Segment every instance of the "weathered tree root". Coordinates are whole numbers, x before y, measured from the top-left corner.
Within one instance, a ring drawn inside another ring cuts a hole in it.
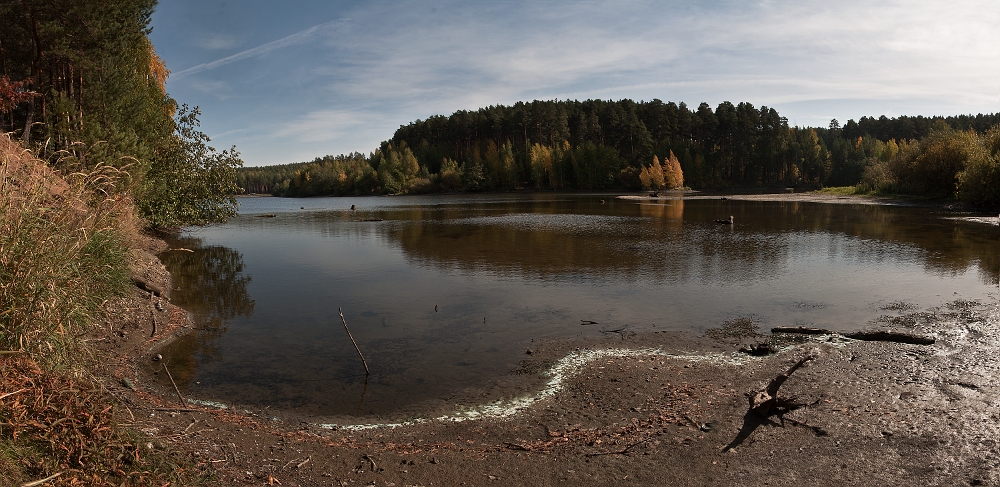
[[[797,402],[793,399],[779,397],[778,392],[781,386],[793,373],[807,362],[817,357],[817,352],[813,351],[800,359],[783,373],[772,379],[764,389],[753,393],[748,393],[749,408],[745,414],[743,424],[737,435],[722,451],[727,453],[743,443],[761,425],[783,426],[785,419],[783,414],[807,405]],[[828,434],[824,429],[789,419],[792,424],[809,428],[819,436]],[[781,420],[780,425],[769,418],[776,414]]]
[[[815,358],[815,354],[811,353],[803,357],[794,364],[786,371],[772,379],[764,389],[748,396],[750,411],[751,411],[763,417],[768,417],[773,413],[776,408],[782,408],[786,410],[794,409],[803,405],[795,402],[794,400],[778,397],[778,391],[782,384],[798,369],[803,366],[806,362]]]

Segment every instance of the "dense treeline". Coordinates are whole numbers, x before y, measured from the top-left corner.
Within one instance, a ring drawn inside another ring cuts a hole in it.
[[[317,158],[314,162],[242,170],[240,184],[245,191],[290,196],[448,191],[500,191],[518,189],[594,190],[621,189],[768,187],[810,188],[859,185],[867,172],[894,156],[900,145],[912,148],[908,154],[920,149],[917,142],[948,129],[956,133],[984,133],[1000,121],[1000,114],[950,117],[863,117],[857,122],[850,120],[842,128],[836,119],[824,128],[789,127],[787,120],[771,108],[725,102],[713,109],[704,102],[693,110],[683,103],[586,100],[582,101],[535,101],[435,116],[403,126],[373,154]],[[884,191],[905,186],[875,184],[870,177],[865,179],[868,190]]]
[[[902,116],[895,118],[889,118],[884,115],[878,118],[870,117],[861,117],[857,123],[850,119],[842,128],[842,137],[849,139],[856,139],[863,136],[871,136],[884,142],[892,139],[899,140],[919,140],[929,135],[941,121],[953,129],[965,131],[971,130],[982,134],[992,127],[1000,123],[1000,113],[991,114],[965,115],[944,117]],[[840,129],[839,124],[835,119],[829,128],[834,130]]]
[[[982,133],[978,133],[973,130],[956,130],[941,121],[922,140],[899,140],[891,139],[884,143],[880,140],[858,139],[858,145],[863,145],[869,155],[857,188],[861,192],[906,194],[937,198],[955,198],[978,207],[1000,207],[1000,125],[996,125]]]
[[[178,111],[177,103],[166,94],[164,84],[169,72],[148,39],[149,23],[156,0],[33,0],[0,4],[0,131],[9,133],[56,168],[68,173],[110,166],[127,172],[116,191],[133,196],[148,224],[159,227],[206,223],[235,213],[235,168],[242,164],[234,150],[219,153],[206,145],[207,137],[197,131],[197,109]]]

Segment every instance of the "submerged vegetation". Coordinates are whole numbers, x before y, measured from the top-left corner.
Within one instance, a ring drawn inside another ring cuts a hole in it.
[[[535,101],[431,117],[402,127],[374,153],[322,157],[306,163],[240,169],[237,181],[243,192],[293,196],[479,191],[505,191],[519,189],[584,190],[636,190],[640,189],[786,187],[816,189],[828,186],[856,186],[859,192],[903,192],[941,198],[959,198],[976,205],[998,205],[997,198],[986,195],[993,186],[981,182],[995,172],[996,154],[988,148],[990,128],[1000,123],[1000,114],[948,117],[909,117],[850,120],[842,127],[836,119],[824,128],[793,127],[772,108],[724,102],[714,109],[703,102],[695,111],[680,103],[587,100],[583,101]]]

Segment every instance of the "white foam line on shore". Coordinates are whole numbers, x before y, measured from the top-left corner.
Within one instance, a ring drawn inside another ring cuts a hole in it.
[[[330,423],[314,425],[320,428],[345,431],[361,431],[375,429],[390,429],[432,422],[460,422],[482,419],[504,419],[509,418],[543,400],[554,396],[562,390],[566,381],[580,371],[582,367],[595,360],[607,358],[632,358],[652,355],[693,362],[705,362],[723,365],[740,365],[758,359],[734,353],[726,354],[675,354],[652,348],[634,349],[615,348],[613,349],[579,350],[571,352],[542,374],[549,378],[542,388],[533,395],[506,400],[500,400],[466,409],[461,409],[452,414],[437,417],[431,419],[419,418],[401,422],[339,425]]]
[[[205,400],[194,399],[188,398],[186,401],[193,404],[198,405],[212,407],[219,409],[229,409],[229,407],[222,403],[213,401]]]

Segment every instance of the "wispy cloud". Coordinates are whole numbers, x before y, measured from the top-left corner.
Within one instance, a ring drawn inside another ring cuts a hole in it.
[[[341,19],[320,24],[271,42],[210,62],[197,65],[172,74],[171,76],[175,81],[189,75],[208,70],[253,57],[263,55],[278,49],[307,41],[318,33],[324,32],[332,27],[343,25],[348,20]]]
[[[234,48],[240,44],[242,41],[235,36],[218,33],[212,33],[204,36],[196,42],[197,46],[209,50],[222,50]]]
[[[233,133],[233,142],[252,149],[244,152],[247,161],[291,162],[293,149],[327,153],[371,150],[401,125],[431,115],[533,99],[654,99],[688,103],[746,102],[773,107],[796,123],[825,125],[831,118],[846,119],[889,112],[923,115],[997,111],[1000,31],[994,28],[1000,17],[993,0],[974,0],[945,4],[929,0],[841,0],[837,2],[782,0],[747,2],[678,0],[653,2],[646,0],[574,2],[470,2],[462,0],[346,2],[336,7],[316,0],[311,9],[288,11],[288,17],[351,18],[349,27],[327,22],[242,52],[175,73],[170,81],[296,44],[301,46],[256,61],[236,77],[228,70],[211,79],[230,83],[205,84],[200,76],[167,86],[181,95],[191,95],[209,113],[225,114],[227,125],[244,126],[266,119],[269,127],[245,134]],[[254,16],[256,24],[245,32],[267,32],[279,8]]]

